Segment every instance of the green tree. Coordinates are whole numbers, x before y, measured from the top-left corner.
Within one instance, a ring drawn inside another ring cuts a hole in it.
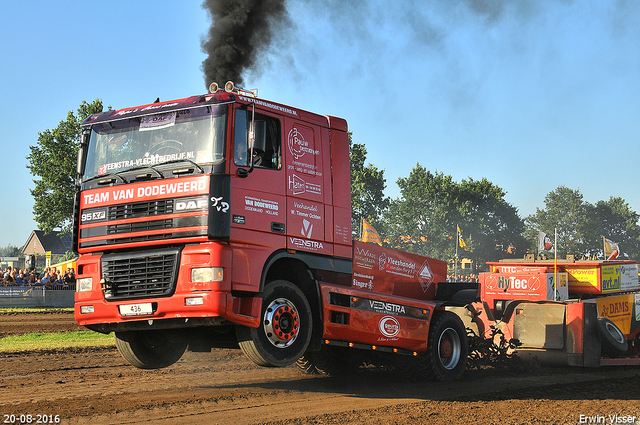
[[[103,107],[101,100],[97,99],[91,103],[83,101],[77,111],[77,115],[69,111],[66,119],[61,121],[56,128],[43,131],[38,133],[38,138],[36,146],[30,146],[30,152],[27,156],[27,167],[34,177],[35,188],[29,191],[34,198],[34,218],[40,229],[48,233],[58,228],[64,231],[69,231],[72,221],[77,155],[81,130],[80,125],[88,116],[102,111]]]
[[[579,190],[570,189],[564,186],[560,186],[545,197],[545,209],[536,209],[536,213],[526,218],[526,228],[525,235],[530,242],[531,250],[537,252],[538,231],[543,231],[552,237],[556,228],[558,233],[557,252],[558,258],[564,258],[568,253],[577,257],[590,256],[603,259],[603,236],[617,243],[622,251],[623,257],[634,259],[640,258],[640,227],[638,223],[640,216],[630,208],[627,202],[619,197],[612,197],[607,201],[599,201],[594,205],[584,201],[583,196]]]
[[[357,236],[362,218],[366,220],[380,231],[381,224],[380,219],[383,212],[387,209],[391,199],[383,194],[386,187],[386,180],[384,177],[384,170],[380,170],[371,164],[365,164],[366,160],[367,150],[363,144],[354,144],[352,141],[352,134],[350,131],[349,136],[351,175],[352,230]]]
[[[589,220],[588,228],[585,233],[585,237],[586,245],[584,254],[592,255],[598,258],[604,258],[603,245],[602,236],[617,243],[621,251],[621,258],[640,259],[640,227],[638,224],[640,217],[638,213],[632,210],[627,202],[623,199],[619,197],[612,197],[607,201],[599,201],[594,205],[588,205],[587,209]]]
[[[579,190],[574,190],[564,186],[560,186],[545,196],[545,209],[536,208],[536,213],[529,216],[525,219],[526,228],[525,236],[530,243],[531,251],[537,253],[538,232],[542,231],[553,239],[557,228],[557,252],[558,258],[564,258],[567,254],[584,255],[586,245],[585,231],[589,226],[588,213],[588,206]]]
[[[401,191],[401,197],[392,201],[390,207],[385,215],[386,227],[393,245],[408,251],[440,259],[454,259],[457,242],[457,226],[462,230],[466,248],[457,247],[459,257],[469,258],[480,264],[486,261],[499,259],[507,255],[505,252],[510,246],[523,251],[527,242],[521,236],[524,225],[515,208],[504,200],[505,191],[484,178],[478,181],[471,179],[455,182],[451,176],[438,172],[433,173],[418,164],[411,172],[408,178],[399,178],[397,183]]]
[[[392,246],[411,252],[435,258],[446,258],[455,247],[454,242],[451,238],[455,233],[456,222],[461,218],[457,207],[457,188],[451,177],[438,172],[434,174],[418,164],[411,172],[408,178],[398,178],[397,183],[401,192],[401,197],[391,201],[390,207],[385,214],[385,226]]]
[[[71,251],[66,251],[64,255],[60,256],[61,257],[56,260],[59,262],[63,262],[71,260],[78,258],[78,255]]]
[[[22,255],[21,248],[15,246],[11,244],[6,245],[8,246],[0,247],[0,257],[18,257]]]
[[[461,204],[459,208],[462,216],[461,229],[472,243],[472,251],[465,253],[465,257],[472,259],[477,264],[482,264],[487,261],[494,261],[525,253],[527,246],[527,240],[523,237],[524,227],[524,222],[518,214],[517,209],[505,200],[506,193],[503,189],[484,178],[480,180],[469,179],[460,182],[458,199]]]

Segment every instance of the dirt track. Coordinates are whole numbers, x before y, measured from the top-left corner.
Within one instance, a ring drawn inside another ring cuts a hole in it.
[[[73,318],[73,313],[67,312],[63,310],[51,309],[53,310],[43,310],[37,314],[28,314],[16,312],[12,313],[0,313],[0,338],[9,335],[17,335],[35,332],[59,332],[81,330],[87,329],[77,324]]]
[[[138,423],[144,421],[172,424],[314,423],[319,424],[346,423],[382,424],[426,423],[535,424],[580,423],[581,415],[601,417],[600,423],[611,423],[609,415],[635,416],[640,425],[640,368],[604,368],[598,369],[538,368],[526,370],[469,370],[463,380],[455,383],[411,383],[398,379],[393,372],[378,370],[363,371],[350,380],[302,375],[293,367],[282,369],[266,369],[255,366],[235,350],[215,350],[211,353],[188,353],[174,366],[159,371],[144,371],[128,366],[114,348],[0,354],[0,415],[17,415],[16,424],[20,415],[60,415],[61,423]],[[71,313],[60,313],[53,315],[12,315],[11,325],[7,325],[7,316],[0,315],[0,335],[24,332],[15,322],[24,323],[42,323],[41,330],[61,330],[60,322],[66,322],[69,329],[76,329]]]

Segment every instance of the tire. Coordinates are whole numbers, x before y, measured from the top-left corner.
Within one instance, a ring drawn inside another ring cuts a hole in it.
[[[393,364],[396,370],[406,380],[413,382],[420,382],[434,379],[434,375],[430,367],[425,354],[419,354],[418,356],[396,355]]]
[[[252,328],[241,326],[236,326],[236,335],[241,349],[246,357],[258,365],[268,367],[284,367],[295,363],[305,352],[311,339],[313,321],[310,306],[303,292],[296,286],[290,282],[282,280],[277,280],[267,284],[263,293],[263,304],[261,314],[262,320],[259,328]]]
[[[320,374],[320,373],[312,359],[312,358],[309,354],[305,354],[305,355],[297,360],[296,365],[299,371],[305,374],[314,375]]]
[[[425,361],[428,376],[439,381],[454,381],[458,379],[462,376],[466,369],[469,347],[464,324],[458,316],[450,312],[438,312],[434,317],[431,323]]]
[[[628,343],[623,333],[611,320],[602,317],[597,319],[598,331],[600,336],[602,352],[610,357],[619,357],[624,355],[628,350]]]
[[[296,362],[297,367],[302,373],[309,374],[317,374],[327,376],[343,376],[356,373],[363,362],[353,350],[341,347],[334,347],[323,345],[319,351],[308,352]]]
[[[116,346],[122,357],[135,367],[143,369],[158,369],[170,366],[178,361],[184,353],[187,347],[188,341],[184,333],[177,330],[152,330],[148,331],[115,332],[115,338]]]

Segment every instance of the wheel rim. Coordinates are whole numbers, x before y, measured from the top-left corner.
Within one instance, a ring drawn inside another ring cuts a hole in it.
[[[439,360],[443,367],[449,370],[454,369],[459,363],[461,355],[461,342],[458,334],[453,328],[448,328],[443,332],[441,334],[438,343],[438,354]]]
[[[266,335],[269,341],[277,348],[285,348],[290,346],[296,339],[299,333],[300,328],[299,317],[297,310],[294,304],[287,299],[279,298],[271,302],[266,309],[263,322]]]
[[[622,344],[626,341],[624,336],[616,325],[612,323],[608,322],[607,321],[606,326],[607,331],[618,343]]]

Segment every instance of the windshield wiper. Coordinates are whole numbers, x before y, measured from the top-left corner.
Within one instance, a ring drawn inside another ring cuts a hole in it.
[[[134,171],[142,170],[144,169],[148,169],[154,172],[160,179],[164,179],[164,175],[152,166],[150,165],[140,165],[142,166],[138,166],[123,170],[115,174],[119,176],[120,174],[127,173]]]
[[[82,180],[82,183],[85,183],[99,179],[103,179],[98,182],[99,185],[114,183],[116,179],[120,179],[122,183],[128,183],[126,179],[123,177],[118,174],[120,173],[106,173],[108,174],[99,175],[86,179]]]
[[[176,159],[168,161],[158,165],[163,165],[175,163],[185,162],[190,164],[197,168],[199,170],[201,174],[205,173],[204,169],[198,164],[195,162],[189,159]],[[175,170],[174,173],[175,175]]]
[[[116,173],[108,173],[103,175],[99,175],[83,180],[82,183],[93,181],[98,179],[102,179],[97,183],[101,185],[113,183],[118,179],[123,183],[130,183],[122,175],[135,171],[148,169],[154,172],[159,179],[164,179],[164,175],[151,165],[142,165],[123,170]],[[175,159],[160,164],[156,164],[156,166],[161,166],[176,163],[188,163],[197,169],[202,175],[206,171],[197,163],[189,159]],[[175,170],[173,174],[181,174],[179,170]],[[185,170],[184,173],[190,172],[193,170]]]

